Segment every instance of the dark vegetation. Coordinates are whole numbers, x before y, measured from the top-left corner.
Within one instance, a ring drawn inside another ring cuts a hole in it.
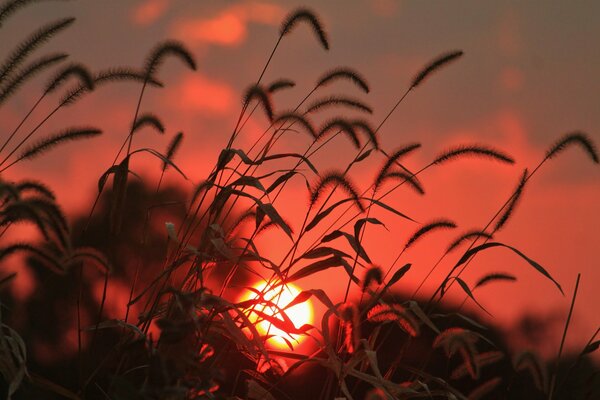
[[[1,261],[32,272],[37,290],[25,300],[11,295],[14,275],[0,270],[0,396],[15,399],[179,399],[212,398],[282,399],[297,398],[398,399],[419,398],[476,399],[491,398],[522,399],[597,398],[600,394],[597,372],[588,355],[598,349],[597,331],[579,354],[563,354],[564,338],[568,332],[571,307],[557,359],[547,365],[529,350],[512,355],[501,334],[441,301],[453,284],[478,304],[473,291],[479,286],[517,279],[508,271],[500,271],[468,284],[460,276],[479,253],[500,246],[562,290],[549,271],[516,248],[495,241],[493,236],[508,223],[529,181],[545,163],[576,146],[596,165],[599,159],[594,145],[583,132],[570,132],[558,140],[532,169],[523,171],[516,188],[485,227],[460,233],[432,269],[449,259],[448,274],[429,299],[396,292],[394,286],[412,267],[404,252],[437,231],[457,229],[455,222],[440,218],[421,225],[385,202],[394,191],[407,189],[425,194],[421,172],[469,157],[481,157],[481,162],[514,163],[510,155],[487,145],[465,144],[445,151],[418,171],[407,167],[406,159],[422,145],[414,142],[391,149],[380,148],[379,138],[389,117],[411,92],[463,54],[460,50],[445,53],[424,66],[378,127],[354,115],[373,111],[362,100],[342,94],[319,98],[319,88],[345,84],[367,93],[370,86],[358,72],[346,67],[327,72],[292,111],[278,112],[272,102],[272,93],[294,88],[292,80],[266,81],[268,66],[282,39],[300,29],[312,29],[321,48],[330,48],[326,32],[315,13],[300,8],[283,21],[278,41],[257,82],[247,90],[236,126],[207,179],[197,184],[191,193],[163,183],[165,173],[187,178],[174,160],[186,137],[176,133],[165,152],[137,145],[134,134],[141,129],[165,130],[160,118],[143,107],[144,92],[163,86],[160,68],[164,62],[179,61],[184,68],[196,69],[194,58],[180,43],[168,41],[153,48],[142,68],[115,68],[94,73],[81,64],[63,65],[66,54],[52,54],[30,61],[44,43],[69,28],[74,19],[59,20],[37,30],[5,57],[0,69],[0,107],[30,78],[48,73],[52,76],[32,110],[43,101],[58,101],[57,107],[31,131],[20,130],[30,113],[11,131],[2,132],[0,194],[2,235]],[[140,92],[131,126],[112,164],[98,180],[98,196],[89,213],[69,224],[51,190],[36,180],[11,182],[9,168],[66,142],[93,137],[102,133],[93,127],[71,127],[38,139],[33,138],[49,119],[104,84],[125,80],[139,82]],[[327,310],[314,325],[294,326],[283,309],[260,296],[238,304],[226,290],[252,284],[259,275],[276,287],[334,268],[346,277],[346,296],[333,300],[320,288],[304,290],[293,302],[320,301]],[[374,209],[384,209],[389,217],[409,221],[414,231],[391,266],[377,267],[362,239],[383,222],[372,215]],[[310,335],[318,345],[311,355],[264,346],[267,338],[256,330],[248,315],[263,319],[293,335]],[[292,228],[277,207],[277,199],[291,181],[306,181],[309,201],[302,226]],[[322,172],[312,156],[340,135],[351,141],[357,152],[352,162],[339,171]],[[255,239],[269,230],[289,238],[290,250],[282,260],[267,259]],[[235,147],[247,121],[258,109],[271,123],[250,149]],[[154,157],[163,165],[157,187],[136,179],[135,160],[141,156]],[[302,154],[272,150],[283,135],[309,134],[310,144]],[[371,184],[355,185],[351,173],[370,157],[382,160]],[[39,232],[41,241],[15,242],[11,236],[13,226],[27,222]],[[11,16],[37,0],[6,0],[0,7],[0,27]],[[126,288],[125,314],[117,316],[109,307],[112,287]],[[336,110],[337,116],[318,125],[312,119],[325,110]],[[280,309],[276,316],[261,312],[263,304]]]

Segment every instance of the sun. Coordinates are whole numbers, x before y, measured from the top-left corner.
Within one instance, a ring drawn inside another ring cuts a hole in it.
[[[249,308],[247,312],[249,320],[254,323],[259,334],[271,336],[266,340],[266,343],[278,348],[289,348],[288,341],[293,347],[301,342],[307,337],[303,335],[293,334],[287,333],[268,322],[259,318],[260,317]],[[257,291],[264,294],[264,299],[277,305],[278,309],[283,309],[302,292],[297,286],[292,284],[280,285],[268,288],[268,283],[263,281],[257,283],[253,288]],[[312,324],[313,316],[313,308],[309,300],[295,305],[285,310],[285,313],[297,329],[305,324]],[[258,311],[277,318],[283,320],[277,308],[263,304],[253,307]],[[244,301],[258,298],[258,294],[248,289],[239,301]]]

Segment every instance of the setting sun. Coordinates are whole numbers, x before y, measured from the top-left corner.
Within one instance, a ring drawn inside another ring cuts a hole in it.
[[[283,320],[278,309],[283,309],[302,292],[298,287],[292,284],[288,284],[283,287],[278,286],[265,290],[267,283],[263,281],[256,284],[253,288],[259,292],[264,293],[264,299],[277,305],[277,308],[263,304],[257,305],[255,310],[261,313]],[[305,336],[296,334],[290,334],[276,327],[272,324],[262,319],[254,312],[248,308],[248,313],[250,321],[255,322],[258,332],[262,335],[267,335],[271,336],[267,341],[267,343],[277,347],[283,347],[288,348],[286,340],[294,346],[302,342]],[[305,324],[312,324],[313,314],[312,306],[309,300],[295,305],[285,310],[285,313],[297,329]],[[248,289],[240,300],[245,301],[258,298],[258,294]]]

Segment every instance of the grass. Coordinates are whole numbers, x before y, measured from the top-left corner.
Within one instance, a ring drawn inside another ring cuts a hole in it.
[[[443,218],[421,223],[387,203],[390,196],[405,188],[424,196],[423,172],[475,156],[483,162],[514,164],[511,155],[485,144],[467,143],[446,150],[419,169],[412,170],[406,160],[421,148],[421,143],[409,143],[392,150],[380,147],[387,120],[412,93],[461,58],[463,51],[455,50],[436,57],[416,73],[410,85],[376,127],[363,118],[348,117],[348,111],[368,116],[373,109],[361,100],[342,93],[318,98],[320,89],[346,81],[367,94],[370,87],[360,73],[345,67],[326,72],[292,110],[276,114],[272,94],[296,86],[290,79],[264,82],[281,41],[298,29],[311,29],[322,49],[330,49],[326,31],[314,11],[299,8],[284,19],[276,43],[256,82],[247,89],[237,122],[209,175],[188,192],[164,185],[164,174],[175,174],[190,181],[175,161],[178,149],[185,144],[185,134],[177,132],[164,152],[138,145],[135,132],[146,127],[165,133],[160,117],[144,109],[144,95],[154,87],[164,86],[158,77],[162,65],[176,58],[185,69],[196,70],[194,56],[180,43],[168,40],[151,50],[142,69],[116,68],[95,73],[80,63],[57,67],[65,57],[53,54],[23,66],[34,51],[70,26],[74,19],[63,19],[37,30],[8,56],[0,69],[0,106],[27,81],[40,74],[53,73],[38,100],[3,142],[0,187],[3,239],[9,243],[0,250],[0,261],[16,253],[25,253],[28,266],[44,281],[43,295],[23,302],[30,311],[46,307],[46,336],[59,346],[67,329],[76,336],[76,355],[63,354],[43,375],[41,363],[26,350],[33,344],[35,314],[26,315],[28,329],[18,332],[2,321],[0,339],[0,372],[7,398],[140,399],[246,398],[250,399],[329,398],[407,399],[412,398],[557,398],[571,390],[575,370],[590,371],[585,357],[597,349],[596,333],[562,376],[563,348],[578,287],[578,279],[555,366],[551,370],[530,351],[511,355],[499,334],[445,304],[445,294],[454,285],[486,312],[473,293],[482,285],[517,280],[510,272],[494,272],[469,285],[461,276],[476,257],[490,248],[507,249],[563,292],[561,286],[543,266],[513,246],[495,241],[494,236],[508,224],[529,182],[547,162],[576,145],[597,165],[598,153],[585,132],[571,132],[559,139],[532,170],[524,170],[514,191],[482,229],[458,234],[408,300],[393,288],[413,268],[404,251],[439,231],[457,229],[457,223]],[[38,181],[12,182],[6,178],[15,164],[41,155],[52,147],[102,134],[96,127],[72,127],[30,143],[49,119],[103,84],[124,80],[139,81],[140,89],[130,127],[112,163],[98,180],[98,193],[88,215],[78,219],[73,230],[50,189]],[[409,222],[414,230],[389,266],[377,266],[364,245],[367,235],[381,235],[371,229],[386,223],[373,216],[378,208],[391,218]],[[333,269],[340,271],[345,289],[343,298],[330,298],[322,286],[304,290],[287,306],[277,305],[278,297],[263,297],[270,287],[285,291],[285,285]],[[351,162],[336,171],[321,171],[315,157],[338,136],[350,141],[356,150]],[[294,179],[306,183],[308,204],[297,209],[302,222],[296,230],[280,212],[281,195]],[[144,156],[160,160],[160,177],[154,190],[131,180],[135,159]],[[318,323],[295,326],[287,312],[291,306],[309,301],[321,303],[326,311]],[[268,127],[247,150],[237,147],[247,121],[259,111],[269,120]],[[127,310],[121,318],[109,318],[106,308],[110,285],[126,284]],[[427,302],[416,295],[433,271],[445,260],[456,260]],[[258,238],[274,230],[290,243],[280,260],[269,259]],[[0,275],[1,321],[21,304],[6,290],[16,275]],[[12,227],[21,221],[33,225],[44,238],[39,242],[11,242]],[[284,135],[308,134],[310,143],[302,153],[274,150]],[[39,105],[63,91],[57,106],[30,131],[21,131]],[[290,335],[282,337],[290,349],[277,349],[268,345],[270,330],[260,334],[255,324],[263,320]],[[357,185],[353,173],[364,168],[366,159],[381,160],[372,183]],[[240,301],[231,295],[258,278],[268,283],[253,298]],[[0,8],[0,24],[14,12],[37,1],[8,0]],[[294,339],[304,335],[315,345],[311,356],[294,351]],[[318,127],[311,119],[325,110],[335,110],[337,116]],[[587,381],[581,396],[591,397],[599,384]],[[172,222],[157,227],[157,213],[168,212]],[[91,293],[95,284],[102,288],[99,303]]]

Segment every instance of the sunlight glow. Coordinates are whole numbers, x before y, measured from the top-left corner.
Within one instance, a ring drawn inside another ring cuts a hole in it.
[[[262,335],[268,335],[270,336],[266,343],[276,347],[289,349],[286,339],[294,347],[303,341],[306,337],[302,335],[294,334],[289,334],[262,319],[254,312],[248,308],[248,316],[250,320],[256,324],[257,331]],[[264,299],[274,303],[281,309],[285,308],[301,291],[298,287],[292,284],[288,284],[283,287],[277,286],[265,291],[268,283],[263,281],[256,284],[253,288],[261,293],[265,292]],[[305,301],[286,309],[285,313],[297,329],[305,324],[312,324],[313,314],[313,309],[310,301]],[[257,311],[274,317],[283,320],[278,309],[264,304],[254,306]],[[258,298],[258,295],[252,291],[248,290],[240,300],[244,301]]]

